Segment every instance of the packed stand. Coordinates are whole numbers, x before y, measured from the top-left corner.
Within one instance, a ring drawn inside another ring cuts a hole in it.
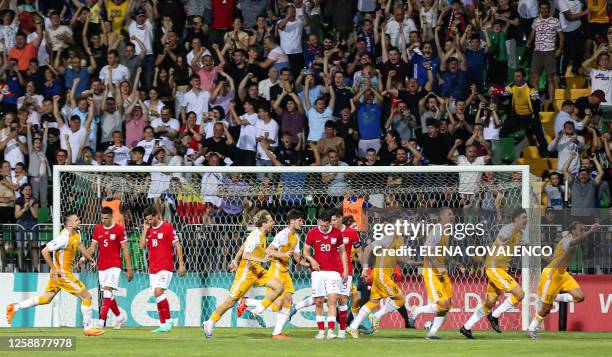
[[[4,0],[0,2],[1,99],[0,148],[0,223],[18,223],[28,229],[48,217],[50,179],[54,165],[224,165],[289,166],[322,165],[337,166],[368,165],[386,166],[514,164],[504,151],[504,140],[517,144],[526,136],[541,158],[559,158],[545,175],[546,206],[556,210],[569,200],[574,210],[610,206],[609,181],[612,177],[608,125],[612,112],[612,46],[609,5],[602,0],[573,1],[499,0],[351,1],[329,0]],[[210,193],[223,186],[225,191],[238,193],[250,188],[236,175],[205,174],[200,194],[209,206],[228,215],[240,214],[249,202],[224,200]],[[589,78],[587,94],[559,101],[558,89],[569,88],[580,76]],[[333,193],[345,186],[343,175],[320,177]],[[554,132],[547,133],[542,112],[554,112]],[[162,189],[153,195],[161,206],[165,193]],[[270,176],[260,175],[261,183],[270,186]],[[402,184],[390,176],[386,184]],[[181,184],[180,179],[172,180],[173,187]]]

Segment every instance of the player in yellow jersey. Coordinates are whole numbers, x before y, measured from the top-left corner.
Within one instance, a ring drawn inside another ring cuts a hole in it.
[[[428,295],[429,304],[417,307],[412,310],[410,315],[411,325],[413,325],[418,316],[423,313],[435,314],[432,325],[427,335],[427,339],[440,339],[436,334],[439,329],[446,319],[446,316],[451,307],[451,300],[453,293],[451,282],[446,267],[446,260],[444,255],[424,256],[424,267],[422,272],[423,278]],[[455,219],[453,210],[447,207],[442,207],[438,213],[438,226],[434,231],[430,232],[426,240],[425,245],[432,248],[437,246],[444,247],[448,247],[451,237],[443,233],[449,226],[453,224]],[[464,272],[464,267],[459,263],[453,260],[449,261]],[[432,249],[431,254],[437,254]]]
[[[16,304],[10,304],[7,308],[7,321],[10,326],[15,313],[20,310],[37,305],[44,305],[50,303],[61,290],[77,296],[82,300],[81,309],[83,319],[84,335],[89,336],[100,336],[105,332],[95,327],[92,321],[92,297],[84,284],[73,275],[74,262],[78,251],[90,263],[92,268],[96,267],[96,262],[87,251],[81,240],[81,234],[79,230],[80,220],[78,216],[72,212],[67,212],[63,218],[64,229],[60,233],[60,235],[47,244],[41,252],[50,269],[50,277],[43,295],[31,298]]]
[[[284,294],[276,299],[270,307],[272,311],[278,312],[277,318],[274,330],[272,334],[272,339],[286,339],[289,337],[281,333],[289,317],[289,312],[292,305],[292,298],[295,291],[289,269],[289,263],[292,257],[296,263],[306,267],[310,267],[309,263],[301,257],[301,251],[298,233],[304,224],[304,217],[302,212],[293,209],[288,212],[287,218],[288,224],[286,228],[277,233],[275,237],[266,250],[266,255],[272,258],[268,274],[278,279],[284,285]],[[245,310],[250,307],[257,307],[262,301],[252,298],[242,297],[237,312],[238,317],[242,316]]]
[[[562,237],[556,248],[552,259],[548,265],[543,269],[538,288],[538,296],[541,303],[538,311],[528,327],[527,333],[529,337],[536,339],[538,338],[537,330],[543,320],[549,313],[552,306],[553,302],[572,302],[579,303],[584,301],[584,294],[580,287],[574,278],[567,272],[567,268],[574,255],[577,248],[584,239],[599,228],[599,224],[593,224],[589,230],[585,231],[582,223],[578,222],[574,222],[569,226],[567,231],[562,232]]]
[[[522,245],[525,241],[524,231],[528,222],[527,212],[522,208],[514,211],[512,215],[512,223],[506,225],[502,227],[496,239],[491,246],[492,250],[490,255],[485,260],[485,272],[488,282],[485,303],[481,305],[461,328],[459,332],[469,339],[474,339],[471,329],[480,319],[486,315],[492,327],[496,332],[501,333],[498,319],[505,312],[516,306],[524,298],[524,291],[514,278],[508,274],[509,265],[512,256],[505,254],[506,250],[512,251],[516,245]],[[491,311],[500,295],[506,293],[512,293],[493,311]]]
[[[245,242],[239,251],[241,258],[229,295],[224,302],[219,305],[207,321],[203,325],[205,336],[211,338],[215,323],[219,321],[225,312],[234,306],[249,290],[253,286],[265,286],[269,288],[266,293],[265,297],[261,302],[252,312],[253,315],[258,316],[278,297],[283,293],[283,285],[278,279],[271,275],[262,267],[262,263],[268,262],[271,259],[266,255],[267,235],[271,230],[274,222],[269,212],[265,210],[260,210],[253,218],[253,223],[257,228],[250,232],[247,237]]]
[[[357,315],[346,330],[353,338],[358,338],[358,327],[365,318],[369,316],[374,332],[377,332],[380,319],[386,314],[396,310],[405,304],[405,298],[403,292],[397,285],[393,279],[393,275],[394,269],[400,259],[402,262],[413,263],[404,257],[398,257],[393,254],[388,254],[391,250],[395,251],[404,245],[404,241],[401,236],[395,234],[384,236],[381,240],[376,240],[370,244],[363,250],[362,257],[362,270],[361,279],[368,279],[368,264],[369,258],[372,253],[376,256],[375,263],[372,274],[372,284],[370,297],[367,303],[362,306]],[[386,304],[374,314],[370,314],[379,305],[380,299],[389,298]]]

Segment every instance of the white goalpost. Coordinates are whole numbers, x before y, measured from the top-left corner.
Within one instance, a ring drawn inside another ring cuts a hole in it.
[[[233,277],[228,270],[229,259],[240,246],[250,225],[250,219],[257,210],[266,209],[273,215],[275,226],[271,236],[281,229],[287,212],[292,208],[300,209],[306,216],[306,225],[299,238],[303,241],[306,231],[316,224],[316,211],[336,207],[345,211],[350,203],[365,202],[358,211],[363,223],[359,232],[363,242],[372,242],[372,225],[391,215],[413,222],[423,221],[434,217],[437,208],[447,206],[456,209],[458,222],[480,223],[487,229],[483,237],[467,237],[456,245],[490,245],[500,227],[509,222],[510,211],[517,208],[527,209],[530,220],[527,232],[530,245],[540,245],[540,192],[534,186],[536,178],[531,176],[527,165],[503,166],[296,166],[284,167],[184,166],[56,166],[53,173],[52,201],[53,237],[60,233],[62,214],[70,210],[81,216],[83,241],[87,246],[91,238],[91,230],[99,221],[100,208],[105,204],[117,209],[116,216],[126,227],[136,277],[129,283],[123,276],[117,293],[119,306],[128,316],[128,326],[154,325],[156,320],[148,285],[146,253],[137,248],[137,241],[142,225],[142,209],[153,204],[162,212],[162,218],[174,225],[184,247],[188,274],[183,278],[174,277],[168,294],[173,316],[183,326],[197,326],[208,316],[218,301],[226,296]],[[486,290],[486,281],[481,260],[464,257],[461,262],[467,268],[464,273],[449,268],[454,291],[453,305],[446,328],[454,328],[467,319],[482,300]],[[505,329],[526,330],[535,309],[535,295],[540,273],[540,260],[532,256],[512,260],[511,273],[520,277],[525,296],[520,307],[501,320]],[[427,295],[417,266],[398,266],[395,278],[407,296],[407,305],[427,304]],[[78,326],[77,303],[63,292],[54,307],[52,326]],[[294,303],[310,294],[309,272],[301,267],[294,267],[292,273],[296,290]],[[218,326],[257,326],[254,321],[238,318],[228,312]],[[314,315],[307,310],[290,321],[294,327],[314,326]],[[97,279],[94,273],[82,273],[81,277],[96,297]],[[404,326],[399,314],[391,314],[383,320],[383,326],[395,327]],[[263,315],[269,326],[275,320],[272,312]],[[424,236],[405,244],[413,246],[423,244]],[[262,296],[264,289],[253,289],[251,296]],[[475,328],[487,327],[482,320]]]

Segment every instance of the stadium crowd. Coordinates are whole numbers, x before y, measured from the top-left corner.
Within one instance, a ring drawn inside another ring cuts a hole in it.
[[[522,132],[536,145],[541,157],[559,157],[557,171],[545,175],[548,208],[557,209],[564,205],[564,177],[570,177],[571,202],[574,209],[610,206],[608,182],[612,177],[609,124],[612,99],[612,16],[607,1],[461,0],[357,0],[1,0],[0,5],[0,111],[0,157],[0,224],[16,222],[27,228],[38,223],[39,208],[47,208],[52,168],[56,165],[246,165],[269,166],[322,165],[476,165],[510,163],[502,159],[500,140]],[[539,112],[554,111],[555,89],[568,87],[568,77],[590,77],[590,95],[563,102],[554,118],[554,137],[545,135]],[[201,195],[206,196],[204,181],[236,193],[245,189],[238,175],[222,178],[212,174],[204,177]],[[343,185],[343,175],[320,177],[333,191]],[[243,203],[235,202],[223,208],[229,215]],[[218,207],[224,204],[213,197],[206,202]],[[264,186],[271,178],[260,176]],[[402,184],[390,178],[386,184]]]

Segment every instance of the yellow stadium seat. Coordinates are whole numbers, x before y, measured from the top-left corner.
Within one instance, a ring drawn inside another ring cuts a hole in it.
[[[553,112],[540,112],[540,118],[545,134],[554,137],[554,117],[555,119],[557,113]]]
[[[561,99],[565,99],[569,98],[569,94],[571,94],[566,89],[560,88],[556,88],[558,89],[555,89],[554,99],[556,100]]]
[[[572,89],[576,89],[585,88],[587,85],[587,79],[588,78],[580,76],[582,77],[570,77],[566,78],[567,86],[568,88]]]
[[[575,101],[577,99],[581,97],[587,96],[591,93],[591,89],[589,88],[581,88],[579,89],[570,89],[570,95],[571,99]]]
[[[540,158],[539,152],[537,146],[527,146],[523,151],[523,157],[529,159]]]

